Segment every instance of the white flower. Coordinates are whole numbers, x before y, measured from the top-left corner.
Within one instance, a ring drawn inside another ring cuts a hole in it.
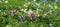
[[[32,13],[32,11],[33,10],[29,9],[29,13]]]
[[[27,11],[28,16],[30,16],[32,12],[32,10],[30,8],[28,12]]]

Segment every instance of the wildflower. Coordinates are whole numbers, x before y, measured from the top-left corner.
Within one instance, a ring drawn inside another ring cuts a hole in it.
[[[34,16],[33,19],[37,24],[38,20],[36,16]]]
[[[18,11],[16,10],[15,8],[13,11],[14,13]]]
[[[12,10],[11,12],[11,16],[14,16],[14,12]]]
[[[36,15],[32,14],[30,15],[33,17]]]
[[[15,10],[11,10],[11,16],[13,16],[18,13],[18,11],[14,9]]]
[[[27,11],[28,16],[31,16],[32,10],[30,8],[28,12]]]
[[[23,22],[27,20],[26,19],[25,17],[21,17],[21,18]]]

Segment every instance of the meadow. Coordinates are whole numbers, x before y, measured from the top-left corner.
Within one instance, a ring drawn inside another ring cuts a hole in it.
[[[60,0],[0,0],[0,27],[60,27]]]

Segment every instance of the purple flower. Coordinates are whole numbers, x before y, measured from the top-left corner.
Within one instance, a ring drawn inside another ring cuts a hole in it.
[[[32,19],[36,20],[38,18],[35,17]]]
[[[35,22],[38,23],[38,19],[36,19]]]
[[[36,16],[32,18],[34,19],[32,20],[34,20],[37,24],[38,20]]]
[[[11,16],[14,16],[14,13],[11,13]]]
[[[11,16],[14,16],[14,12],[12,10],[11,12]]]
[[[21,18],[23,22],[27,20],[26,19],[25,17],[21,17]]]
[[[18,11],[14,9],[15,10],[11,10],[11,16],[13,16],[18,13]]]

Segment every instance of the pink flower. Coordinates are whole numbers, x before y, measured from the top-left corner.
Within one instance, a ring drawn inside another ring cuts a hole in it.
[[[13,16],[18,13],[17,10],[13,9],[15,10],[11,10],[11,16]]]
[[[31,14],[32,17],[36,15],[32,14]]]

